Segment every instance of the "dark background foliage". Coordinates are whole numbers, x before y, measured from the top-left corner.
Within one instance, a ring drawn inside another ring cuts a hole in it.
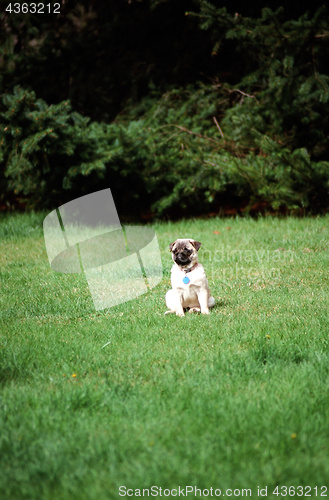
[[[322,2],[289,2],[281,7],[279,1],[231,2],[157,0],[61,1],[60,14],[18,14],[5,9],[11,2],[2,2],[0,22],[0,134],[1,208],[26,207],[52,207],[80,195],[110,186],[120,213],[142,217],[169,216],[204,213],[278,211],[295,210],[322,211],[328,208],[329,175],[328,70],[329,41],[328,12]]]

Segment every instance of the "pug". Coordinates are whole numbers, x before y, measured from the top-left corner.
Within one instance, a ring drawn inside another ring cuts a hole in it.
[[[168,310],[165,314],[175,313],[178,316],[184,316],[184,309],[190,312],[200,312],[203,314],[209,314],[209,308],[213,307],[215,303],[215,299],[210,294],[208,283],[203,266],[198,261],[198,251],[201,247],[201,243],[192,239],[178,239],[170,244],[169,248],[172,253],[172,257],[174,264],[171,270],[171,279],[172,289],[167,292],[165,297]]]

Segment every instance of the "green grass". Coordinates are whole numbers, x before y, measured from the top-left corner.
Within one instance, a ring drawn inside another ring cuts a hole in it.
[[[192,220],[154,225],[162,253],[164,277],[160,285],[141,298],[95,313],[85,278],[54,273],[49,267],[42,234],[43,214],[3,216],[0,221],[0,310],[1,326],[0,387],[0,499],[34,499],[48,500],[118,499],[120,486],[135,489],[158,487],[170,489],[192,485],[200,488],[241,489],[251,489],[253,497],[257,497],[257,487],[268,488],[268,498],[279,498],[271,493],[277,485],[320,487],[329,483],[329,375],[328,320],[329,217],[300,219],[224,219]],[[165,314],[164,294],[170,286],[171,259],[168,246],[176,237],[192,237],[202,242],[199,256],[206,269],[211,290],[218,303],[208,316],[187,314],[184,319]]]

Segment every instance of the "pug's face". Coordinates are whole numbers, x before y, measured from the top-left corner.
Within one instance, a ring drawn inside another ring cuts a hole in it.
[[[198,259],[197,253],[200,247],[201,247],[201,243],[196,241],[192,239],[178,239],[170,244],[169,248],[172,253],[172,257],[174,262],[179,266],[183,268],[186,268],[197,263]]]

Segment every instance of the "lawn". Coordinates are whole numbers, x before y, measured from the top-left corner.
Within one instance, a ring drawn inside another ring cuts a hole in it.
[[[0,498],[6,500],[102,500],[143,496],[181,496],[204,498],[211,496],[257,497],[306,496],[313,498],[329,495],[329,375],[328,321],[329,299],[329,216],[316,218],[202,219],[154,223],[161,251],[164,273],[162,282],[143,296],[115,307],[95,312],[84,275],[57,274],[49,268],[42,230],[43,214],[12,214],[0,218],[0,317],[1,321],[0,394]],[[171,256],[167,246],[178,237],[188,236],[202,242],[199,257],[207,272],[210,289],[217,302],[209,317],[189,313],[183,318],[165,314],[164,294],[170,286]]]

